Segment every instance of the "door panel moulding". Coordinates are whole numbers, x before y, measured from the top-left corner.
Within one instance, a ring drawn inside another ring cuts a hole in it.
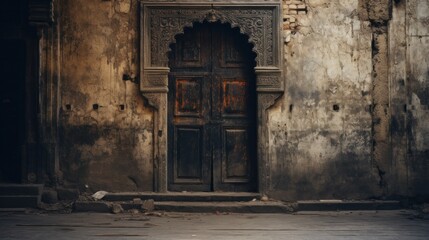
[[[253,46],[253,50],[256,54],[256,64],[255,71],[256,75],[257,101],[257,150],[258,190],[262,195],[269,190],[269,173],[268,128],[268,116],[267,111],[284,92],[283,64],[282,57],[283,47],[281,43],[282,0],[272,1],[215,1],[207,2],[182,0],[160,2],[154,1],[140,1],[140,18],[141,23],[140,38],[140,74],[141,78],[140,89],[143,96],[154,109],[154,143],[153,147],[155,184],[154,190],[158,192],[167,192],[167,165],[167,125],[168,102],[167,98],[168,88],[168,75],[170,71],[168,67],[168,55],[170,43],[175,43],[175,36],[183,33],[185,27],[192,27],[195,22],[214,22],[229,23],[233,28],[238,27],[241,33],[247,35]]]

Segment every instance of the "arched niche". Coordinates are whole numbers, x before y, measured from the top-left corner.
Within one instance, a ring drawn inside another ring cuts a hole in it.
[[[192,27],[193,23],[206,21],[228,23],[233,27],[239,28],[241,33],[247,35],[254,46],[253,50],[256,54],[256,65],[255,69],[257,90],[258,134],[258,157],[258,189],[262,194],[269,190],[269,164],[267,113],[266,111],[284,92],[282,57],[281,30],[281,0],[263,1],[242,1],[238,0],[233,2],[218,0],[204,2],[185,0],[177,0],[175,1],[141,1],[140,9],[141,31],[141,41],[140,91],[154,109],[154,129],[153,154],[155,191],[162,192],[167,191],[167,110],[168,74],[170,70],[168,66],[168,54],[170,44],[175,42],[175,36],[183,32],[185,27]]]

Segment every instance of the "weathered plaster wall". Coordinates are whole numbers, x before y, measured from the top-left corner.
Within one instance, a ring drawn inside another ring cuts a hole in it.
[[[428,182],[428,109],[427,105],[429,92],[428,85],[428,4],[427,0],[401,1],[375,1],[369,0],[343,1],[306,0],[305,15],[302,7],[291,13],[290,4],[298,6],[305,1],[285,1],[285,62],[286,92],[282,101],[270,111],[270,123],[271,195],[283,199],[356,198],[415,197],[428,197],[428,191],[424,184]]]
[[[406,16],[405,13],[406,6],[405,1],[393,4],[392,13],[392,19],[389,24],[389,73],[390,77],[389,81],[390,85],[391,127],[392,161],[392,168],[393,178],[390,185],[390,191],[396,192],[399,195],[406,196],[408,193],[408,156],[407,146],[408,142],[407,137],[407,100],[406,73],[406,52],[407,46],[405,20]]]
[[[425,196],[426,198],[429,194],[429,189],[427,185],[429,181],[429,2],[424,0],[412,0],[407,2],[407,39],[408,45],[407,78],[409,86],[408,100],[411,107],[409,114],[409,153],[409,163],[410,171],[409,185],[410,195],[418,197]]]
[[[371,114],[372,90],[372,32],[370,22],[359,18],[358,11],[360,3],[356,0],[306,0],[307,14],[295,15],[297,26],[291,31],[286,29],[285,64],[286,92],[283,101],[270,111],[271,171],[272,183],[271,187],[273,196],[288,199],[353,198],[365,198],[378,195],[380,191],[378,170],[374,167],[371,156],[372,144],[372,118]]]
[[[61,30],[62,68],[61,103],[61,129],[60,134],[61,144],[60,163],[66,184],[77,184],[79,188],[88,185],[91,190],[123,191],[144,190],[152,190],[153,180],[152,174],[153,170],[151,153],[152,137],[152,112],[145,105],[137,84],[130,81],[123,81],[123,74],[131,75],[138,72],[139,44],[137,1],[125,0],[106,1],[90,0],[62,0],[60,22]]]
[[[429,151],[429,118],[428,25],[428,0],[393,1],[383,0],[286,0],[284,4],[284,55],[285,95],[269,112],[269,158],[270,196],[284,200],[334,198],[357,199],[403,196],[429,196],[426,184],[429,179],[428,161]],[[139,92],[138,84],[122,80],[124,74],[132,75],[139,72],[138,0],[61,0],[60,28],[61,32],[61,61],[60,162],[66,184],[88,185],[92,190],[122,191],[153,190],[153,112],[145,103]]]
[[[429,139],[428,103],[429,95],[429,54],[428,50],[429,46],[428,35],[429,27],[429,2],[425,0],[411,0],[407,1],[392,1],[392,15],[386,32],[388,36],[387,42],[388,46],[388,76],[389,80],[388,91],[382,91],[388,97],[387,102],[389,107],[386,113],[389,117],[388,148],[387,157],[384,163],[384,169],[386,173],[384,190],[386,195],[414,198],[419,201],[428,199],[429,193],[427,186],[429,179]]]

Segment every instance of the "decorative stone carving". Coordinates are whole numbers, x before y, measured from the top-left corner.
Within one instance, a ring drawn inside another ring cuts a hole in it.
[[[168,91],[168,76],[169,68],[163,67],[151,67],[153,68],[148,68],[144,69],[142,76],[143,81],[141,83],[141,91],[144,93],[167,93]]]
[[[257,67],[255,70],[257,77],[256,82],[257,80],[257,91],[260,92],[276,92],[281,91],[282,88],[283,90],[282,77],[282,72],[278,69],[271,67]]]
[[[48,25],[54,22],[54,0],[29,0],[28,5],[29,19],[28,19],[30,24],[33,25]]]
[[[184,9],[180,8],[167,8],[169,9],[151,8],[147,8],[150,28],[151,42],[151,64],[158,66],[168,66],[168,58],[169,44],[175,42],[175,36],[184,31],[184,27],[192,27],[193,23],[206,21],[213,22],[219,21],[223,23],[229,23],[233,27],[238,27],[242,33],[249,36],[249,41],[254,44],[253,51],[257,54],[256,61],[258,66],[271,66],[276,64],[274,56],[273,28],[275,27],[273,18],[276,14],[276,8],[260,7],[256,9],[239,8],[235,9],[223,8],[210,8],[204,7],[200,9]]]
[[[159,109],[161,105],[161,99],[159,95],[160,94],[150,93],[145,93],[144,96],[147,100],[149,104],[150,105],[156,109]]]
[[[281,82],[280,81],[280,76],[270,75],[266,76],[259,76],[257,79],[257,85],[260,86],[272,86],[279,87]]]
[[[192,27],[194,23],[202,21],[227,23],[234,27],[240,28],[240,32],[249,37],[249,42],[253,43],[253,50],[256,54],[257,81],[258,91],[265,92],[272,91],[277,92],[283,89],[281,73],[281,64],[280,23],[281,1],[247,1],[242,3],[238,1],[234,3],[218,1],[209,3],[202,3],[192,4],[188,1],[177,0],[168,2],[143,1],[141,6],[142,16],[142,55],[141,89],[142,93],[161,92],[168,92],[168,53],[171,44],[175,42],[175,36],[183,33],[185,27]]]
[[[259,108],[262,110],[264,110],[268,108],[273,105],[278,98],[283,94],[280,93],[266,93],[262,94],[259,94],[258,96],[258,100]]]
[[[168,76],[160,74],[156,75],[144,75],[145,79],[143,83],[144,85],[144,87],[165,87],[167,86]]]
[[[141,2],[141,55],[140,90],[150,105],[154,107],[154,144],[153,151],[154,155],[155,191],[167,192],[167,122],[168,62],[168,53],[170,49],[170,44],[175,43],[175,36],[184,33],[184,27],[192,27],[195,22],[219,22],[229,24],[234,28],[239,28],[240,32],[249,37],[249,42],[253,44],[253,50],[256,54],[256,65],[255,70],[257,82],[258,112],[258,145],[259,191],[264,194],[268,189],[268,172],[269,158],[267,150],[268,140],[267,110],[283,94],[282,61],[281,27],[282,21],[282,0],[239,0],[231,1],[227,0],[205,1],[178,0],[164,1],[145,0]],[[195,58],[191,53],[189,58]]]

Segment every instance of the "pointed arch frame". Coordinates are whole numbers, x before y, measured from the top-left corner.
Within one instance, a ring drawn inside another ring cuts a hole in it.
[[[232,3],[228,1],[194,2],[187,0],[181,0],[161,2],[147,1],[141,1],[140,9],[141,33],[140,52],[140,90],[143,96],[154,109],[154,131],[153,136],[154,190],[160,192],[167,192],[167,148],[167,111],[168,75],[170,70],[168,66],[168,55],[170,44],[175,42],[175,36],[184,32],[185,27],[192,27],[194,23],[203,21],[229,23],[233,28],[238,27],[241,33],[247,35],[253,46],[253,50],[256,54],[256,65],[255,69],[257,90],[258,134],[257,152],[258,170],[258,189],[261,194],[268,192],[270,188],[269,174],[270,166],[268,146],[269,142],[268,135],[268,116],[267,111],[284,92],[284,88],[281,35],[281,15],[282,5],[281,0],[263,1],[259,0],[249,1],[236,0]]]

